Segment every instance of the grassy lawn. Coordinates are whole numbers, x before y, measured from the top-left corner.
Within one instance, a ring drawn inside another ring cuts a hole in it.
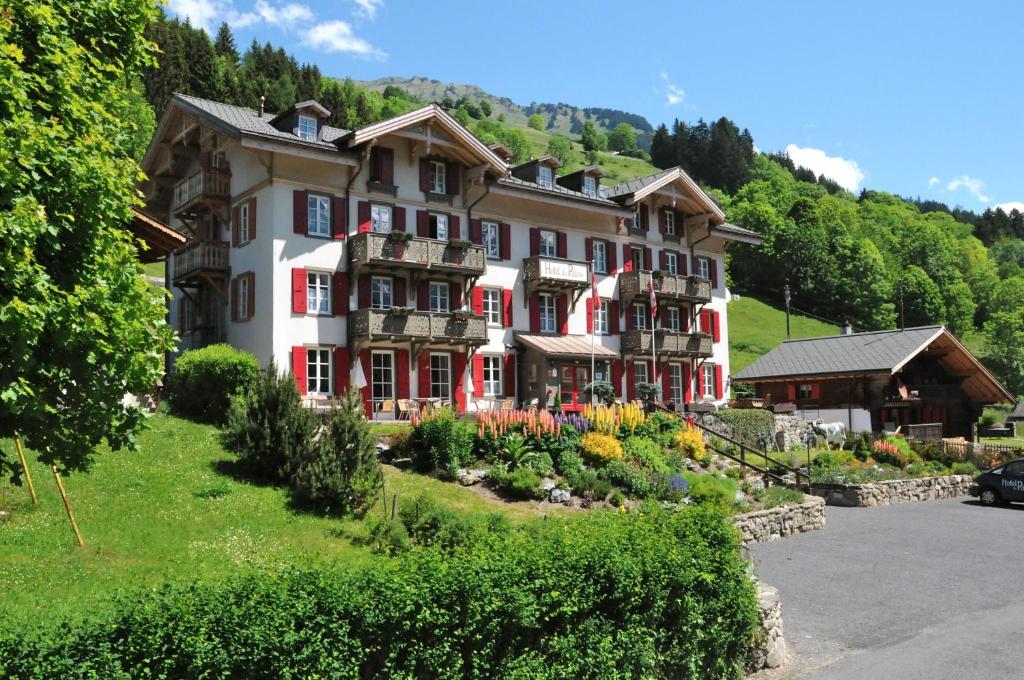
[[[738,300],[730,302],[728,308],[730,352],[730,371],[735,374],[786,339],[785,309],[778,309],[750,297],[743,296]],[[840,329],[836,326],[805,317],[795,315],[791,315],[791,330],[793,338],[802,338],[835,335]]]
[[[155,277],[163,280],[165,277],[165,268],[166,264],[165,261],[160,261],[143,264],[144,273],[146,276]]]
[[[0,608],[0,626],[47,620],[103,607],[115,591],[127,587],[150,587],[168,580],[215,579],[252,567],[275,567],[329,561],[347,563],[375,559],[367,549],[353,544],[352,537],[360,532],[361,522],[320,517],[291,511],[285,490],[252,484],[220,472],[231,458],[220,446],[216,429],[160,414],[151,418],[150,428],[139,437],[140,451],[99,454],[90,472],[74,474],[64,480],[87,547],[76,549],[52,475],[41,465],[30,466],[41,503],[33,509],[27,489],[0,482],[0,508],[11,511],[11,518],[0,522],[0,582],[4,583],[4,607]],[[403,498],[427,492],[459,511],[478,513],[503,511],[514,520],[526,520],[544,514],[537,504],[506,504],[454,484],[385,466],[385,491]],[[4,451],[13,451],[12,442],[3,441]]]
[[[1014,437],[979,437],[981,443],[1011,447],[1018,447],[1024,449],[1024,438]]]

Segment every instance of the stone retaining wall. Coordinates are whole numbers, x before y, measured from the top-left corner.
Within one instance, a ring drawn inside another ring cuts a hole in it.
[[[781,604],[778,592],[775,588],[759,582],[758,589],[760,627],[749,650],[745,669],[752,673],[768,668],[778,668],[785,662],[786,648],[783,632],[783,624]]]
[[[971,475],[951,475],[945,476],[903,480],[893,480],[857,485],[832,485],[812,486],[811,493],[824,499],[826,504],[847,507],[865,507],[951,498],[967,495],[973,479]]]
[[[804,503],[776,507],[735,516],[732,521],[741,531],[743,544],[770,542],[794,534],[820,529],[825,526],[825,501],[816,495],[807,497]]]

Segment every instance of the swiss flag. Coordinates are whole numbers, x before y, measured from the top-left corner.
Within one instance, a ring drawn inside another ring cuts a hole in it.
[[[648,285],[650,297],[650,305],[652,321],[652,328],[653,326],[653,321],[657,318],[658,308],[657,304],[656,299],[655,291],[653,287],[653,281],[649,281]]]

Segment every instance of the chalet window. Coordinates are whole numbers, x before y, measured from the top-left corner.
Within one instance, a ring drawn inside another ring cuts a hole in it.
[[[556,304],[554,296],[542,294],[539,298],[540,331],[553,333],[556,332]]]
[[[450,303],[449,299],[450,291],[450,287],[448,281],[440,282],[429,282],[429,310],[432,312],[450,312]]]
[[[193,306],[190,298],[184,297],[180,298],[179,311],[181,315],[181,327],[184,333],[191,332],[193,329]]]
[[[704,257],[697,258],[698,272],[697,272],[699,276],[706,279],[710,279],[711,275],[711,263],[710,258]]]
[[[238,320],[243,321],[249,319],[249,299],[251,292],[249,289],[249,278],[246,276],[240,276],[238,279],[238,299],[237,314]]]
[[[382,233],[386,234],[392,232],[392,207],[385,205],[372,204],[371,209],[371,230],[375,233]]]
[[[553,257],[557,256],[557,236],[555,232],[547,230],[540,230],[540,253],[542,256]]]
[[[309,194],[307,201],[307,233],[312,236],[323,236],[327,237],[331,236],[330,223],[330,197],[321,195]]]
[[[326,272],[319,272],[307,271],[307,312],[311,314],[329,314],[331,310],[330,292],[331,284],[331,274]]]
[[[798,388],[798,399],[802,401],[808,400],[812,400],[814,392],[813,385],[809,384],[800,384]]]
[[[483,312],[488,324],[495,325],[501,325],[502,321],[502,292],[500,289],[484,288],[482,294]]]
[[[388,277],[379,277],[373,276],[371,282],[371,308],[376,309],[391,309],[393,305],[393,290],[392,279]]]
[[[594,308],[593,319],[593,333],[596,335],[608,335],[608,301],[601,300],[600,305]]]
[[[502,357],[498,356],[483,356],[483,384],[485,396],[497,396],[503,394],[502,385]]]
[[[675,218],[675,212],[668,210],[662,212],[664,223],[664,233],[670,235],[675,235],[676,231]]]
[[[680,404],[684,401],[684,396],[682,372],[682,365],[674,363],[669,365],[669,395],[667,395],[672,402],[676,404]]]
[[[446,354],[431,354],[430,359],[430,397],[440,399],[451,399],[451,382],[450,355]]]
[[[312,141],[316,139],[317,135],[317,122],[315,118],[299,115],[298,118],[298,136],[302,139]]]
[[[637,330],[648,330],[648,313],[646,305],[637,303],[633,305],[634,323],[634,328]]]
[[[239,207],[239,211],[238,240],[239,244],[244,244],[250,240],[249,217],[250,201],[245,201]]]
[[[678,254],[669,252],[665,254],[666,269],[669,273],[674,275],[679,273],[678,266]]]
[[[631,253],[634,271],[638,271],[645,270],[644,251],[642,248],[633,247]]]
[[[538,184],[541,186],[549,189],[553,187],[553,169],[547,166],[540,166],[538,170]]]
[[[448,220],[448,216],[444,214],[432,213],[429,216],[429,234],[431,238],[447,241],[449,239]]]
[[[372,395],[374,402],[394,398],[394,364],[393,353],[389,351],[375,351],[371,353]]]
[[[666,326],[669,330],[676,331],[681,331],[681,310],[677,307],[668,307],[667,310]]]
[[[430,161],[429,170],[430,170],[429,179],[429,188],[432,193],[441,194],[446,194],[446,163],[437,161]]]
[[[482,226],[483,236],[483,240],[486,252],[487,259],[500,259],[500,232],[498,223],[494,222],[483,222]]]
[[[326,348],[309,348],[306,353],[307,363],[307,394],[326,396],[331,394],[331,350]]]
[[[634,375],[636,384],[646,383],[650,382],[648,374],[648,366],[646,361],[634,362]]]
[[[583,186],[583,193],[591,197],[597,197],[597,181],[595,177],[589,175],[584,177]]]
[[[703,375],[703,397],[714,399],[716,387],[715,365],[710,363],[704,363],[702,367]]]
[[[603,241],[593,241],[592,244],[593,267],[595,272],[600,273],[607,273],[607,244]]]

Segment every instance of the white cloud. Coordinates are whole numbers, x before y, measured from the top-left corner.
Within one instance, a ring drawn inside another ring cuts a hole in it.
[[[1008,214],[1015,210],[1021,213],[1024,213],[1024,202],[1014,201],[996,204],[993,208],[1001,209]]]
[[[946,190],[951,191],[957,191],[964,188],[980,202],[985,203],[989,202],[989,197],[985,192],[985,184],[982,180],[965,175],[961,175],[949,182],[946,186]]]
[[[375,20],[378,9],[383,6],[383,0],[354,0],[357,7],[353,12],[358,16],[365,17],[371,21]]]
[[[684,90],[671,81],[667,72],[663,70],[660,73],[660,78],[663,84],[660,93],[657,87],[655,91],[665,98],[665,102],[667,106],[672,106],[680,104],[684,101],[686,94]]]
[[[203,29],[212,34],[215,20],[226,10],[220,3],[203,0],[169,0],[168,8],[171,13],[181,18],[187,18],[192,25]]]
[[[257,0],[255,7],[255,13],[268,24],[290,28],[299,22],[308,22],[314,20],[315,14],[308,6],[296,3],[291,3],[274,7],[264,0]]]
[[[809,169],[819,176],[823,175],[849,191],[854,192],[860,188],[860,184],[866,177],[856,161],[846,159],[839,156],[830,156],[823,150],[811,147],[800,147],[794,144],[790,144],[784,149],[795,165]]]
[[[939,178],[934,176],[928,179],[928,188],[933,188],[938,185],[943,181]]]
[[[342,52],[364,57],[385,58],[387,55],[366,41],[355,36],[350,25],[346,22],[338,20],[319,23],[305,34],[304,42],[311,47],[331,52]]]

